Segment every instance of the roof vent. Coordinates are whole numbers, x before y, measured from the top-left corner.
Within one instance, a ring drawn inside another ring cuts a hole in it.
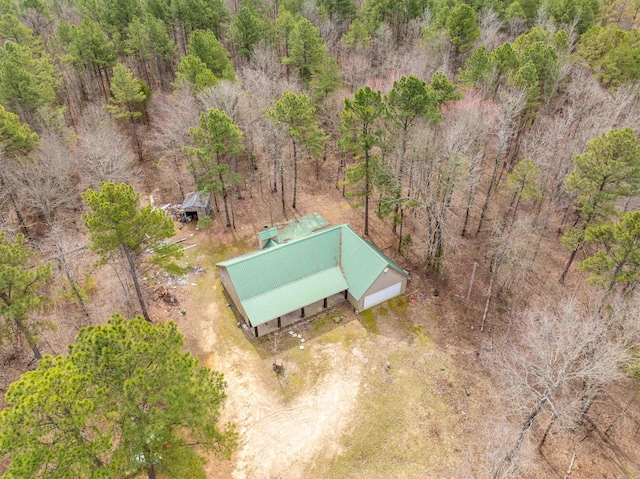
[[[385,267],[383,271],[384,273],[388,272],[389,268],[387,267]]]
[[[268,230],[269,228],[266,224],[264,227],[264,230]]]

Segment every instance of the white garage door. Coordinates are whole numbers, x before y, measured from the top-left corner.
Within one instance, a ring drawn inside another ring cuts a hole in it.
[[[373,306],[388,300],[400,294],[402,286],[402,282],[399,282],[369,295],[365,296],[364,301],[364,308],[367,309]]]

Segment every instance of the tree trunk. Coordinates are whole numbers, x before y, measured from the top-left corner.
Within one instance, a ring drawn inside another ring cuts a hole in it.
[[[401,216],[400,211],[400,201],[402,194],[403,181],[404,171],[404,161],[406,153],[406,142],[408,125],[408,121],[405,120],[403,127],[401,154],[399,160],[397,168],[397,174],[398,192],[396,196],[396,200],[395,211],[394,219],[392,227],[392,232],[396,233],[397,229],[398,217]]]
[[[23,234],[28,237],[29,235],[29,231],[25,223],[16,201],[12,190],[7,187],[6,181],[0,173],[0,186],[7,191],[9,198],[11,202],[19,224],[20,229]]]
[[[134,263],[133,253],[127,246],[123,244],[122,247],[129,264],[130,270],[137,296],[140,304],[144,319],[151,323],[151,320],[147,311],[138,280],[136,270],[135,261]]]
[[[230,218],[228,205],[227,190],[225,186],[224,180],[221,173],[219,173],[219,180],[221,185],[222,191],[223,202],[225,211],[226,222],[226,226],[229,227],[231,226],[231,222]],[[216,162],[219,167],[220,165],[219,154],[216,152]]]
[[[280,166],[280,176],[281,196],[282,210],[282,214],[286,217],[285,195],[284,184],[284,161],[281,157]]]
[[[538,449],[541,450],[549,434],[549,433],[557,418],[557,415],[554,414],[551,421],[550,422],[544,433],[542,438],[538,446]]]
[[[58,260],[60,267],[63,271],[73,291],[79,302],[81,310],[84,316],[89,320],[90,318],[84,301],[75,281],[71,275],[69,268],[64,257],[64,253],[60,252],[61,256]]]
[[[293,197],[292,208],[296,210],[297,188],[297,151],[296,144],[295,140],[292,140],[293,146],[293,150],[294,182],[294,186]]]
[[[369,167],[369,150],[365,150],[365,216],[364,235],[368,237],[369,231],[368,229],[369,225],[369,186],[370,182]]]
[[[472,185],[470,188],[467,203],[465,214],[465,217],[461,234],[462,237],[464,237],[466,233],[468,221],[470,216],[470,210],[474,199],[475,193],[475,186]]]
[[[564,284],[566,276],[572,263],[574,260],[578,250],[578,248],[575,248],[572,252],[567,263],[561,276],[559,280],[560,284]]]
[[[507,462],[512,460],[513,456],[517,453],[520,448],[528,430],[532,427],[538,415],[541,413],[544,406],[548,398],[544,397],[539,401],[534,409],[525,423],[513,448],[505,456],[492,475],[492,479],[498,479],[502,470]]]
[[[481,212],[478,227],[476,231],[476,237],[481,230],[483,222],[488,206],[490,198],[496,179],[498,167],[503,145],[502,145],[496,154],[496,157],[494,167],[485,199]]]
[[[23,334],[29,346],[32,350],[34,354],[35,359],[38,360],[42,359],[42,356],[40,352],[35,339],[24,325],[21,318],[15,318],[15,322],[17,326],[19,331]]]
[[[147,470],[148,478],[149,479],[156,479],[156,474],[155,469],[153,464],[151,464]]]
[[[132,130],[137,153],[139,161],[143,162],[142,146],[140,142],[137,130],[137,126],[133,118],[131,118]]]

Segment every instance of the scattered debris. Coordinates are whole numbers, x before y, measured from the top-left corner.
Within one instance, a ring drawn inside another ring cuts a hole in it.
[[[391,367],[390,363],[389,361],[385,361],[383,365],[383,367],[384,371],[388,373],[390,371]]]
[[[184,251],[192,248],[198,246],[198,244],[195,244],[191,245],[181,248],[180,251]]]
[[[179,311],[180,315],[184,316],[185,314],[186,316],[186,311],[182,310]]]
[[[300,350],[304,350],[305,349],[304,345],[301,345],[299,348]]]
[[[172,305],[177,305],[178,301],[176,297],[172,294],[169,291],[165,286],[161,286],[155,290],[156,291],[154,292],[158,294],[158,298],[163,300],[166,303]]]
[[[304,343],[305,341],[305,339],[303,338],[299,340],[301,341],[299,342]]]
[[[191,286],[197,286],[197,283],[191,283]]]
[[[470,393],[466,387],[463,387],[464,393],[465,391],[466,396],[470,396]]]

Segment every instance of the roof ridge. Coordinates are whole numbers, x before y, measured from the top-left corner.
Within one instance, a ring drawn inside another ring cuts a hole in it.
[[[237,264],[249,259],[257,257],[263,254],[276,251],[282,247],[283,247],[310,239],[348,225],[337,225],[332,227],[323,229],[306,236],[294,239],[282,244],[279,243],[269,248],[254,251],[217,263],[216,266],[229,266],[233,264]]]
[[[371,241],[364,238],[354,231],[349,224],[340,226],[347,226],[353,235],[362,242],[369,246],[374,253],[384,262],[400,273],[408,276],[408,272],[399,266],[393,259],[388,256],[378,247]]]

